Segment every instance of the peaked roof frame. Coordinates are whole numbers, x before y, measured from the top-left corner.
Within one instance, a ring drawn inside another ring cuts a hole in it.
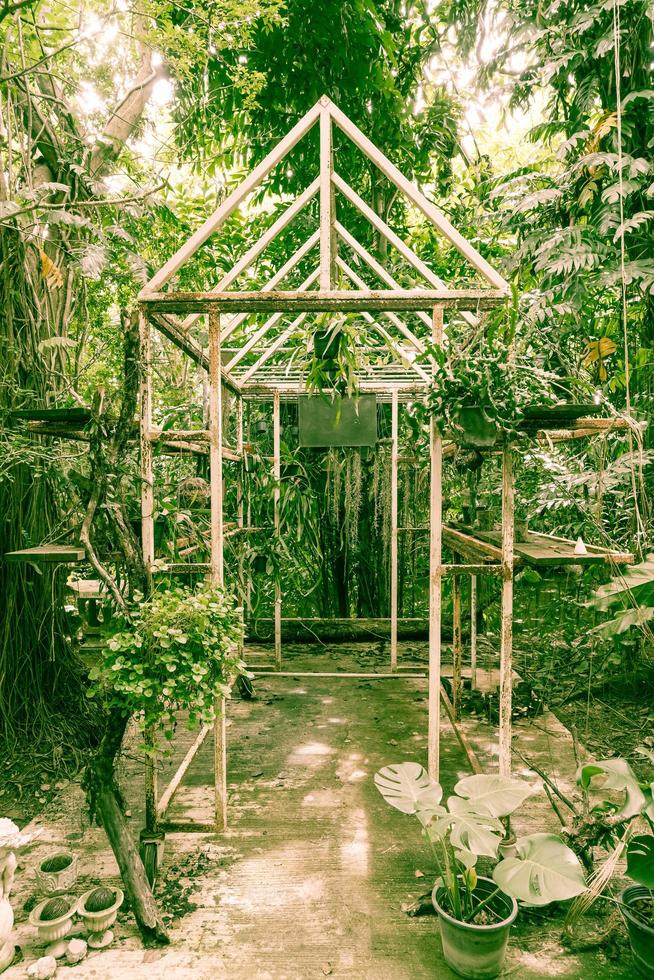
[[[276,355],[283,356],[284,348],[309,312],[358,312],[384,342],[385,348],[404,369],[404,387],[408,379],[425,388],[430,375],[407,355],[407,350],[422,354],[425,345],[399,314],[413,312],[431,330],[434,307],[456,308],[471,326],[478,324],[477,312],[506,301],[509,290],[507,282],[443,215],[327,96],[323,96],[233,191],[147,283],[138,298],[144,312],[172,340],[204,368],[209,357],[190,336],[189,329],[204,313],[228,312],[221,320],[221,344],[234,334],[251,313],[272,313],[263,324],[257,327],[222,367],[223,380],[244,394],[250,386],[289,390],[285,374],[277,379],[269,368],[257,379],[258,370]],[[164,291],[164,287],[271,172],[316,123],[320,130],[320,174],[298,195],[209,292]],[[486,284],[480,289],[450,289],[379,215],[334,171],[332,134],[334,123],[387,178],[463,256]],[[264,286],[252,292],[231,289],[238,279],[315,197],[319,196],[319,226]],[[425,281],[427,288],[402,289],[389,271],[336,218],[336,191],[351,203]],[[318,246],[318,266],[297,289],[287,290],[280,288],[287,275]],[[337,251],[340,240],[386,288],[373,290]],[[402,385],[391,368],[379,374],[385,388]],[[276,325],[289,313],[298,314],[289,325],[271,335]],[[338,274],[342,274],[355,288],[335,290]],[[381,314],[400,336],[396,339],[372,314]],[[251,352],[257,358],[252,365],[241,364]],[[374,391],[374,376],[369,376],[364,388]]]

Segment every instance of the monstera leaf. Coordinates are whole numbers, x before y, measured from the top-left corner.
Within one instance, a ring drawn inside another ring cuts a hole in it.
[[[603,784],[605,788],[624,792],[625,796],[621,807],[616,810],[616,815],[626,820],[631,818],[642,812],[651,802],[640,787],[638,780],[628,763],[624,759],[614,758],[585,764],[578,770],[577,781],[584,789],[588,788],[594,776],[602,775],[606,777]]]
[[[439,805],[443,795],[441,785],[432,781],[422,766],[411,761],[398,764],[384,767],[375,774],[374,781],[380,793],[390,805],[406,814],[417,814],[422,823],[427,823],[436,812],[443,812]]]
[[[534,791],[530,785],[522,781],[497,775],[487,774],[478,774],[462,778],[455,786],[455,792],[458,796],[466,798],[472,807],[479,812],[487,813],[494,817],[502,817],[513,813]]]
[[[488,813],[479,813],[468,800],[453,796],[448,799],[447,807],[449,812],[437,817],[427,829],[430,838],[443,837],[450,831],[450,841],[455,850],[470,852],[475,855],[496,858],[498,847],[501,842],[504,829],[500,821]]]
[[[627,875],[637,883],[654,890],[654,836],[647,834],[633,837],[628,844],[627,853]]]
[[[517,856],[502,860],[493,870],[493,879],[500,889],[508,895],[534,906],[545,905],[553,901],[561,901],[573,898],[585,890],[586,886],[582,867],[576,855],[555,834],[537,833],[519,839],[516,844]]]

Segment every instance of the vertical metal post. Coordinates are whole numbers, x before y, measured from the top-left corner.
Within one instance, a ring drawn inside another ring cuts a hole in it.
[[[236,451],[240,455],[237,485],[237,523],[241,530],[244,526],[244,467],[245,463],[243,429],[243,398],[239,394],[236,401]],[[245,611],[244,613],[245,601],[244,576],[245,576],[244,557],[245,540],[241,532],[237,545],[238,553],[239,582],[242,590],[240,598],[241,612],[241,622],[244,630]],[[239,652],[242,657],[244,641],[242,636],[239,646]]]
[[[462,642],[461,619],[461,577],[457,575],[452,575],[452,584],[453,624],[453,644],[452,648],[453,660],[452,693],[452,702],[456,721],[460,718],[461,710],[462,676]]]
[[[470,647],[471,669],[471,689],[476,691],[477,685],[477,575],[472,575],[470,581]]]
[[[430,546],[429,611],[429,679],[428,702],[428,773],[433,780],[439,780],[440,758],[439,747],[440,735],[441,632],[442,578],[442,435],[433,417],[430,421]],[[434,344],[442,344],[443,334],[443,307],[433,307],[432,338]]]
[[[222,434],[221,334],[220,313],[212,310],[209,314],[209,433],[211,536],[210,563],[211,567],[210,578],[212,584],[221,588],[224,584],[223,548],[224,544],[223,509]],[[215,821],[216,829],[227,829],[227,773],[226,750],[226,700],[222,698],[215,704],[216,714],[214,724],[214,765]]]
[[[319,284],[320,290],[327,291],[334,288],[336,277],[335,195],[332,181],[333,165],[332,138],[332,123],[328,100],[321,101],[320,122],[320,277]]]
[[[151,436],[152,420],[152,342],[151,325],[144,311],[139,311],[140,360],[140,464],[141,506],[141,533],[143,557],[146,569],[148,589],[151,587],[152,565],[154,558],[154,492],[153,459]],[[158,793],[156,759],[154,753],[155,740],[151,728],[146,728],[144,739],[146,747],[145,766],[145,817],[146,829],[150,832],[155,832],[157,823],[157,801]]]
[[[390,639],[391,671],[395,671],[397,667],[398,598],[398,419],[399,409],[397,388],[392,391],[391,414],[391,478],[390,491],[391,499],[390,503],[391,511],[390,518],[391,522],[390,587]]]
[[[514,551],[514,481],[512,448],[505,444],[502,457],[502,585],[501,608],[500,664],[499,747],[499,774],[507,777],[511,774],[512,648],[513,618],[513,573]]]
[[[140,379],[140,465],[141,487],[141,533],[143,557],[149,579],[151,575],[151,565],[154,560],[154,505],[153,460],[151,436],[152,420],[152,350],[151,325],[145,313],[141,310],[139,317],[141,374]]]
[[[274,497],[274,523],[276,543],[278,548],[280,532],[280,489],[279,485],[281,476],[280,444],[281,436],[280,411],[280,392],[275,390],[273,398],[273,477],[275,482]],[[281,631],[281,618],[282,596],[281,583],[278,578],[275,583],[274,616],[274,624],[275,664],[277,670],[281,670],[282,662]]]

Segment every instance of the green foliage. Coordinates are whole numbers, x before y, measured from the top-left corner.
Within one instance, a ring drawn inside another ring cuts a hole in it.
[[[627,851],[627,874],[634,882],[654,890],[654,834],[647,835],[638,835],[630,839]]]
[[[631,628],[647,629],[646,625],[654,616],[654,554],[649,554],[645,560],[615,577],[608,583],[599,587],[587,604],[603,611],[617,607],[618,610],[613,617],[605,622],[597,629],[606,636],[620,635]]]
[[[513,362],[509,349],[503,341],[484,338],[478,347],[463,354],[454,350],[447,352],[438,345],[429,345],[422,360],[432,358],[436,365],[436,372],[429,392],[428,405],[442,432],[449,428],[473,445],[493,444],[497,433],[492,430],[500,430],[509,438],[516,433],[525,408],[532,403],[544,404],[553,401],[552,389],[540,373]],[[466,411],[471,408],[479,408],[483,421],[476,424],[474,417]]]
[[[404,813],[415,815],[423,826],[426,838],[432,845],[439,875],[443,883],[449,908],[454,917],[465,922],[474,922],[481,906],[475,894],[477,879],[475,866],[480,856],[497,861],[504,830],[500,817],[510,816],[533,792],[533,788],[522,781],[496,775],[479,774],[463,778],[455,785],[455,794],[449,797],[445,806],[441,805],[442,790],[439,784],[432,781],[422,767],[415,763],[403,763],[382,768],[375,776],[375,785],[390,805]],[[575,854],[554,834],[532,834],[518,840],[516,845],[517,857],[503,857],[494,867],[493,878],[500,891],[532,905],[542,905],[575,897],[586,889],[582,868]]]
[[[246,673],[246,666],[239,656],[238,647],[241,636],[241,616],[231,595],[216,586],[202,585],[196,589],[169,585],[154,591],[150,597],[139,601],[129,623],[109,640],[102,662],[90,675],[95,683],[90,694],[104,699],[109,707],[115,704],[142,718],[142,727],[160,732],[167,739],[172,739],[178,711],[187,711],[189,728],[213,721],[216,699],[228,695],[237,676]]]

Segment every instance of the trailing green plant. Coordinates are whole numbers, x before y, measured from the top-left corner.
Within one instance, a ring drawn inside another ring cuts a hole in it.
[[[463,352],[451,348],[447,351],[439,345],[430,345],[421,359],[433,359],[436,368],[428,399],[428,411],[436,421],[441,431],[449,430],[473,445],[489,445],[496,441],[500,429],[508,439],[516,435],[526,407],[537,402],[542,404],[553,400],[551,388],[543,373],[513,360],[508,344],[496,337],[482,339],[479,345]]]
[[[248,673],[238,652],[242,631],[240,611],[228,591],[215,586],[204,584],[196,588],[169,585],[155,590],[148,598],[138,597],[129,622],[109,639],[102,662],[90,673],[94,683],[90,695],[104,699],[110,708],[115,706],[140,718],[141,727],[170,740],[176,727],[178,712],[185,710],[189,727],[210,723],[214,717],[216,699],[228,695],[237,676]]]
[[[375,776],[375,784],[386,801],[401,812],[416,816],[431,847],[437,871],[445,892],[446,911],[459,921],[473,922],[499,892],[531,905],[539,906],[573,898],[586,890],[583,869],[576,855],[558,836],[547,833],[530,834],[518,839],[515,845],[515,855],[497,860],[505,829],[500,819],[510,816],[535,790],[523,781],[497,775],[477,774],[460,779],[445,806],[441,805],[443,791],[440,784],[430,779],[423,767],[416,763],[405,762],[382,768]],[[497,889],[481,901],[475,894],[478,877],[475,865],[480,857],[496,862],[492,874]]]
[[[360,366],[358,352],[360,329],[360,320],[356,314],[344,314],[335,317],[331,314],[323,313],[316,318],[313,336],[313,354],[306,363],[305,386],[308,392],[322,392],[352,396],[358,388],[357,371]]]

